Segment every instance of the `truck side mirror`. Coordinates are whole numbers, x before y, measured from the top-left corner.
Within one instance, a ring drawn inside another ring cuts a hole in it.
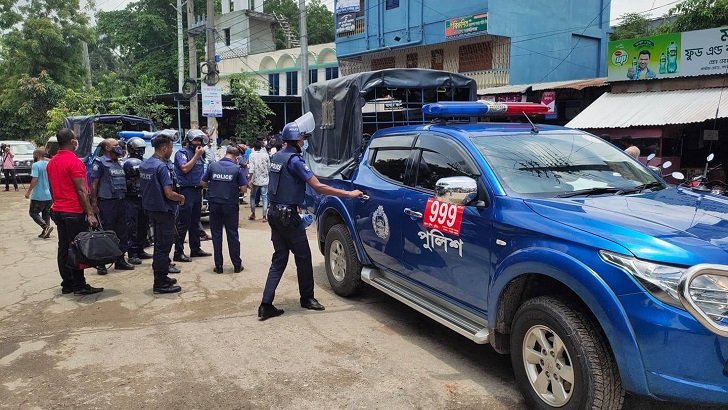
[[[478,200],[478,190],[477,183],[473,178],[462,176],[456,177],[448,177],[440,179],[436,182],[435,191],[436,197],[438,201],[451,204],[469,206]]]

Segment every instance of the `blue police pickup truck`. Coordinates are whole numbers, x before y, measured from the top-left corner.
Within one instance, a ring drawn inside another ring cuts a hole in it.
[[[481,116],[489,111],[522,111],[530,108],[478,102],[451,103],[422,104],[422,118],[433,117],[419,125],[380,127],[351,160],[319,179],[341,189],[359,189],[367,195],[359,200],[309,194],[306,205],[316,218],[319,244],[331,288],[340,296],[350,296],[366,283],[477,343],[489,343],[498,352],[511,355],[516,382],[530,407],[540,409],[619,409],[622,405],[625,391],[664,400],[698,403],[728,404],[728,199],[668,185],[662,177],[602,139],[581,131],[561,127],[508,123],[457,123],[452,118]],[[314,131],[307,155],[315,170],[332,170],[331,161],[324,161],[327,141]],[[317,119],[336,121],[325,105],[309,104]],[[311,95],[333,95],[329,87],[313,84],[308,90]],[[413,104],[403,101],[394,105],[405,111]]]

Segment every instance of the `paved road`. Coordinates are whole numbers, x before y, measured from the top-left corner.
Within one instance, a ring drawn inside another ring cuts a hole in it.
[[[0,408],[136,408],[407,409],[525,409],[514,383],[509,357],[498,355],[489,346],[478,346],[372,289],[353,299],[340,299],[328,289],[322,258],[313,245],[318,299],[328,308],[322,313],[300,309],[292,260],[279,289],[276,304],[287,312],[281,317],[258,323],[256,313],[272,249],[267,224],[247,221],[247,211],[242,211],[241,230],[245,271],[235,275],[229,265],[223,275],[213,274],[211,258],[195,259],[193,263],[179,264],[184,272],[177,276],[184,292],[174,295],[154,296],[151,292],[152,275],[149,260],[132,272],[114,272],[102,278],[87,270],[90,284],[107,288],[102,294],[83,297],[61,295],[55,262],[56,236],[49,240],[35,238],[39,230],[26,214],[27,203],[19,192],[0,195],[0,254],[2,258],[0,301]],[[669,405],[628,397],[627,409],[686,409],[681,405]],[[211,242],[203,242],[203,246],[211,251]]]

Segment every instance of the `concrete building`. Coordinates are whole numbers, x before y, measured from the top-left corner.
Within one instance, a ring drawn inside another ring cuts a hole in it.
[[[221,55],[222,59],[218,66],[221,74],[221,82],[225,90],[229,85],[229,79],[233,74],[244,73],[257,76],[259,83],[259,94],[265,96],[301,96],[301,81],[300,62],[301,52],[300,47],[247,55]],[[336,50],[334,42],[308,46],[309,83],[335,78],[339,76]]]
[[[506,85],[593,78],[606,76],[605,60],[609,28],[609,3],[605,0],[558,0],[547,2],[519,2],[504,0],[413,1],[403,0],[335,0],[336,47],[342,75],[363,71],[396,67],[441,69],[462,73],[476,79],[479,89]]]

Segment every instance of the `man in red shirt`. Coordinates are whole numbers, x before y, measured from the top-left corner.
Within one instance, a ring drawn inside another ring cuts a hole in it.
[[[93,227],[98,226],[98,222],[90,204],[85,165],[76,157],[74,152],[79,144],[72,130],[65,128],[57,132],[58,152],[48,163],[47,170],[53,203],[52,208],[52,218],[56,224],[58,235],[58,253],[57,258],[59,271],[62,278],[61,286],[63,294],[73,293],[77,295],[87,295],[101,292],[104,288],[97,288],[87,285],[83,270],[76,266],[70,266],[68,258],[69,247],[77,234],[88,229],[89,225]]]

